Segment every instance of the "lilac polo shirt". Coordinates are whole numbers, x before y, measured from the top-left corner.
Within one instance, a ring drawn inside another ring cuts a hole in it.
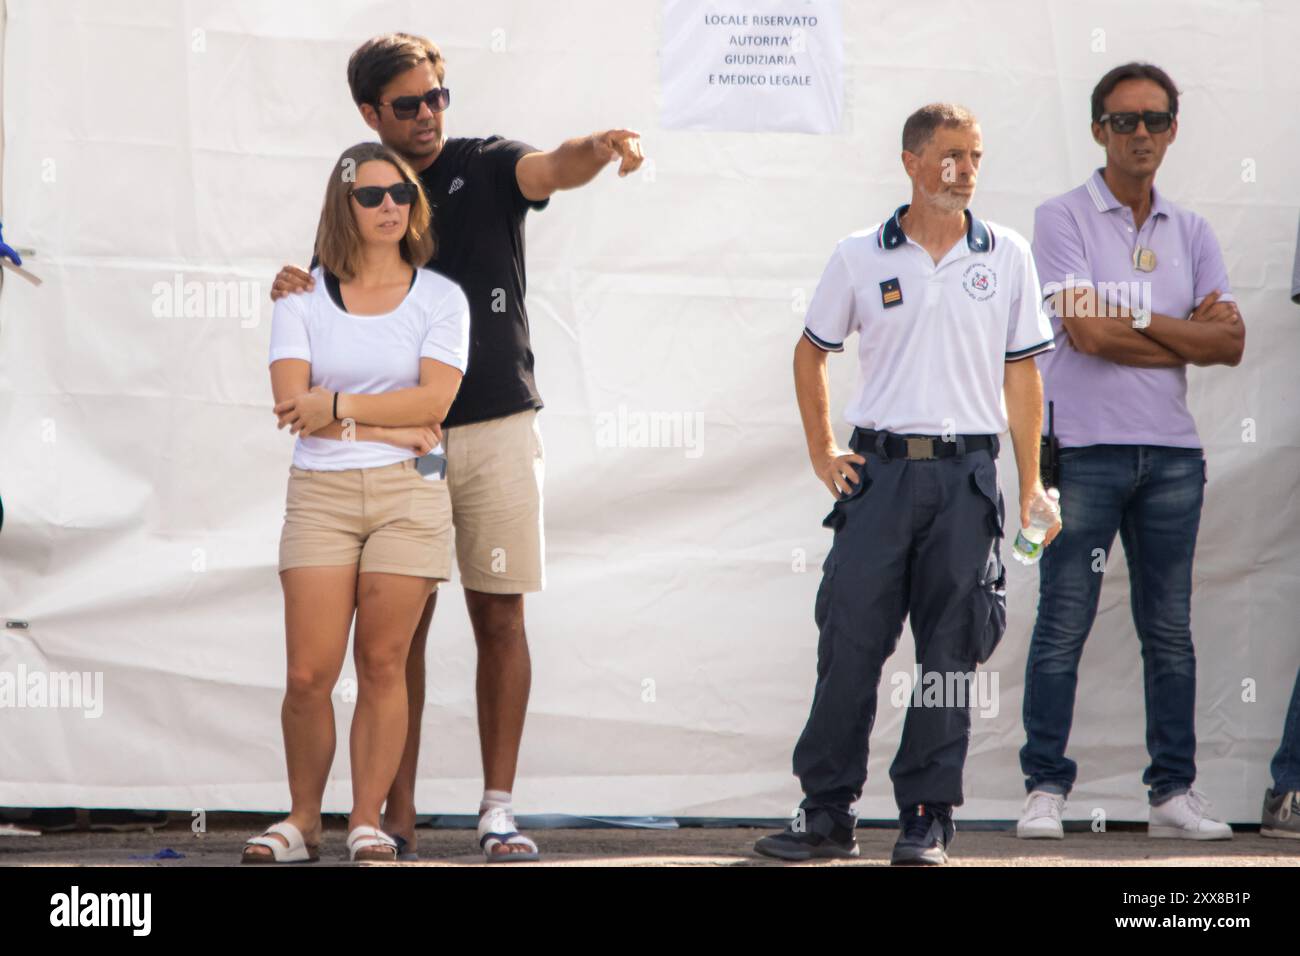
[[[1098,169],[1084,185],[1045,202],[1036,209],[1032,250],[1046,299],[1063,289],[1080,286],[1097,288],[1099,299],[1124,306],[1141,305],[1158,314],[1185,318],[1206,295],[1217,289],[1224,300],[1233,301],[1219,245],[1208,223],[1197,214],[1171,203],[1153,188],[1152,210],[1139,231],[1134,231],[1132,211],[1115,199]],[[1044,383],[1044,431],[1047,426],[1046,401],[1054,401],[1055,431],[1062,447],[1102,444],[1134,444],[1200,448],[1196,425],[1186,405],[1186,366],[1162,369],[1130,367],[1080,352],[1069,345],[1062,320],[1051,314],[1056,349],[1036,357]],[[1136,243],[1155,252],[1157,262],[1153,272],[1141,272],[1133,266],[1133,249]]]

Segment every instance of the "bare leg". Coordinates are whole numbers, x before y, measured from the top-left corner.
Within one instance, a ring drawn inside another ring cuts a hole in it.
[[[403,753],[407,733],[408,705],[406,685],[406,665],[414,631],[427,601],[432,581],[426,578],[398,574],[364,573],[359,576],[355,656],[358,684],[357,706],[351,730],[351,752],[354,807],[349,819],[349,831],[359,826],[379,827],[381,808],[395,778]]]
[[[354,608],[357,566],[292,568],[280,573],[284,595],[287,657],[286,693],[282,707],[282,724],[292,805],[287,821],[299,829],[308,845],[319,844],[321,832],[321,803],[336,745],[334,718],[331,695],[341,670]],[[271,856],[270,847],[255,846],[244,849],[245,856]],[[278,834],[271,837],[287,845],[287,840]]]
[[[480,743],[486,789],[512,791],[531,684],[531,666],[524,625],[524,600],[522,594],[508,595],[492,594],[466,589],[466,601],[477,644],[478,656],[476,687]],[[524,852],[524,847],[497,846],[495,853]]]
[[[415,851],[415,789],[425,691],[426,670],[425,653],[429,631],[438,593],[435,588],[429,596],[415,630],[406,665],[406,682],[408,702],[408,722],[405,746],[397,774],[387,796],[381,828],[391,835],[402,837],[408,843],[408,850]]]

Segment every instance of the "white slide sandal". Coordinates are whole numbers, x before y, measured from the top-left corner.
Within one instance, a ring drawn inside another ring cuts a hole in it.
[[[241,863],[250,864],[293,863],[311,863],[319,860],[319,846],[307,846],[300,830],[288,821],[274,824],[266,829],[263,835],[248,839],[244,847],[263,846],[271,850],[271,855],[242,853]],[[284,837],[288,845],[274,838],[271,834],[277,834]]]
[[[531,862],[539,860],[538,848],[534,841],[518,832],[511,812],[503,807],[492,807],[481,815],[478,827],[479,842],[487,863],[500,863]],[[528,849],[523,852],[512,850],[505,853],[495,853],[494,849],[500,845],[511,846],[524,846]]]
[[[347,844],[350,860],[354,862],[391,862],[397,860],[398,850],[396,841],[390,836],[377,828],[368,826],[360,826],[348,833]]]

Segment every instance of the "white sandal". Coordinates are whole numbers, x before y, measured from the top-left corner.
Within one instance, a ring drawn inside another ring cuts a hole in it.
[[[505,863],[538,861],[539,857],[538,848],[534,841],[517,831],[513,815],[508,809],[499,806],[490,808],[481,815],[478,827],[479,842],[487,863]],[[494,852],[495,847],[502,845],[509,846],[524,846],[528,849],[524,852],[511,850],[506,853],[498,854]]]
[[[378,828],[367,826],[359,826],[349,833],[346,841],[349,853],[349,859],[354,862],[390,862],[397,860],[398,848],[395,840]]]
[[[271,850],[271,855],[242,853],[241,863],[251,864],[272,863],[292,863],[315,862],[319,860],[319,845],[307,845],[300,830],[294,825],[285,821],[269,826],[264,834],[246,841],[245,847],[256,846],[264,846]],[[284,837],[288,845],[274,838],[269,834],[278,834]]]

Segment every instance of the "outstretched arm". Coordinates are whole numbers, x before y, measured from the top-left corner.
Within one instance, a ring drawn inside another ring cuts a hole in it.
[[[520,191],[530,201],[539,202],[548,198],[557,190],[576,188],[590,182],[611,160],[620,159],[619,176],[625,176],[639,168],[643,161],[639,133],[624,129],[614,129],[568,140],[552,151],[531,153],[521,157],[516,165],[516,177]]]

